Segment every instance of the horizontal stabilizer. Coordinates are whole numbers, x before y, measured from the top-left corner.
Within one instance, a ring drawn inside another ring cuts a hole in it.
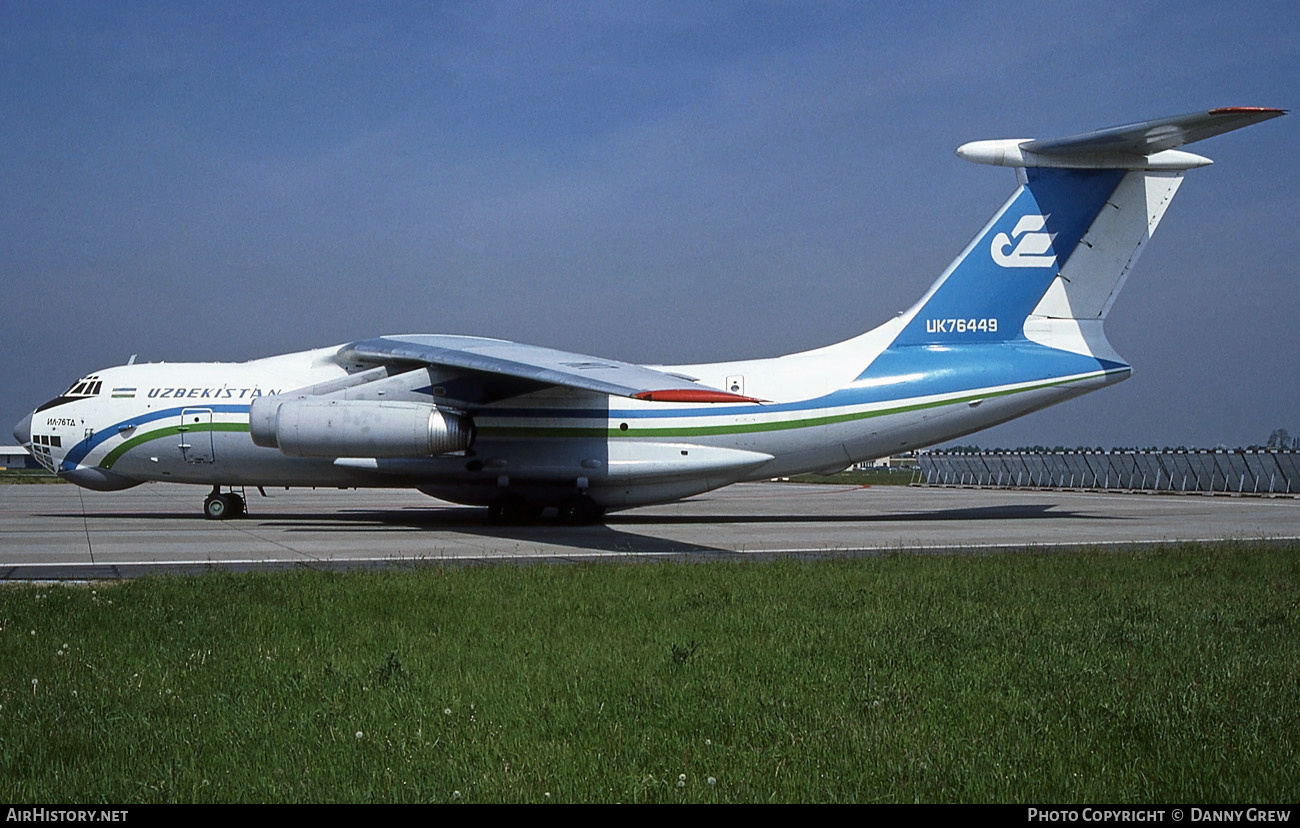
[[[971,142],[956,149],[958,156],[976,163],[1015,167],[1036,167],[1183,170],[1210,164],[1210,159],[1192,153],[1177,151],[1178,147],[1248,126],[1286,114],[1286,110],[1260,107],[1224,107],[1215,109],[1118,126],[1061,138],[1037,139],[1006,139]]]

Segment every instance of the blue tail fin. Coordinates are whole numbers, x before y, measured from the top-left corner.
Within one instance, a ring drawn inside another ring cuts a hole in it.
[[[1023,337],[1023,323],[1038,304],[1125,175],[1124,170],[1092,170],[1033,168],[1026,170],[1025,181],[978,236],[921,299],[911,319],[895,340],[896,345],[945,344],[1007,341]]]
[[[1030,140],[1012,139],[972,142],[957,149],[958,156],[975,162],[1019,168],[1022,184],[978,236],[908,313],[895,345],[930,345],[994,343],[1026,338],[1056,347],[1056,339],[1096,336],[1113,299],[1179,186],[1183,171],[1212,163],[1210,159],[1175,148],[1285,114],[1281,109],[1255,107],[1228,107],[1119,126],[1065,138]]]

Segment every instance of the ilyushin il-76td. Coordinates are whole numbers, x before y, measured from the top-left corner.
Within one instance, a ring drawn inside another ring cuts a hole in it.
[[[95,490],[121,490],[150,480],[210,486],[203,513],[213,520],[243,515],[246,486],[410,487],[445,501],[486,506],[493,521],[529,521],[556,509],[560,520],[589,522],[612,510],[672,501],[742,481],[841,469],[854,463],[950,440],[1126,379],[1132,370],[1107,341],[1102,325],[1117,295],[1188,171],[1212,162],[1178,147],[1285,114],[1273,108],[1229,107],[1115,127],[1065,138],[979,141],[958,147],[957,155],[972,162],[1015,168],[1020,185],[914,306],[871,331],[822,348],[773,358],[695,365],[647,366],[501,340],[454,335],[390,335],[246,362],[131,364],[98,370],[41,406],[15,426],[14,434],[39,462],[69,482]]]

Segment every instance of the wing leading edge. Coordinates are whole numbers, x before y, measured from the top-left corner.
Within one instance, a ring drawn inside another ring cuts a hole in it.
[[[496,339],[450,335],[404,335],[381,337],[358,341],[342,348],[339,354],[346,359],[383,364],[410,363],[467,371],[657,402],[722,403],[760,402],[754,398],[731,393],[702,384],[692,379],[625,362]]]

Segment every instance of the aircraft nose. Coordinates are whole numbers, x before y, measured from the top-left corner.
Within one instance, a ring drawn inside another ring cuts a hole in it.
[[[13,433],[16,440],[22,445],[28,445],[31,441],[31,428],[32,414],[30,413],[14,426]]]

